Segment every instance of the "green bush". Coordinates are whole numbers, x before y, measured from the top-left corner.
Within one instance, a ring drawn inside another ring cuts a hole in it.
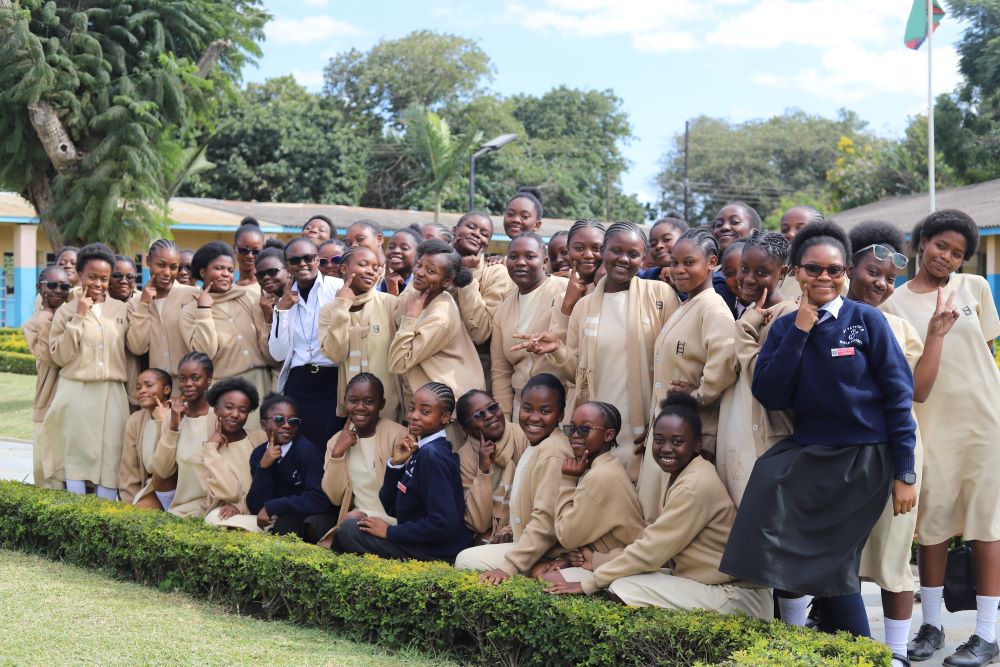
[[[30,354],[30,350],[23,332],[21,329],[7,328],[0,328],[0,351],[11,352],[15,352],[25,354]]]
[[[555,597],[541,592],[539,583],[517,576],[497,587],[479,585],[475,573],[459,571],[445,564],[391,561],[369,556],[338,555],[288,537],[219,531],[195,519],[180,520],[166,513],[138,510],[129,505],[0,481],[0,545],[38,553],[164,589],[178,590],[266,618],[286,618],[392,647],[414,644],[476,664],[689,665],[828,665],[836,667],[890,665],[890,653],[881,644],[843,634],[833,636],[781,624],[710,613],[627,608],[600,598]]]
[[[27,375],[37,375],[36,362],[35,357],[30,354],[24,354],[16,352],[0,351],[0,372],[6,372]]]

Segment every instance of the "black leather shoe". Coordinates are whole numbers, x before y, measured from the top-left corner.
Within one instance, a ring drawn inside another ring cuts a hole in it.
[[[943,664],[952,667],[979,667],[992,663],[1000,654],[1000,649],[996,641],[988,642],[973,633],[969,640],[959,646],[955,653],[945,659]]]
[[[926,660],[932,656],[935,652],[943,646],[945,640],[945,636],[943,630],[928,624],[922,624],[919,629],[917,634],[913,640],[908,643],[907,648],[907,657],[912,661],[916,662]]]
[[[892,664],[895,666],[897,662],[903,667],[911,667],[911,661],[906,657],[896,653],[892,653]]]

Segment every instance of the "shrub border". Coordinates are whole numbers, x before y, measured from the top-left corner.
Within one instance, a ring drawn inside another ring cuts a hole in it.
[[[712,613],[629,608],[598,598],[548,596],[540,591],[540,583],[517,576],[497,587],[480,586],[474,573],[458,571],[442,563],[403,562],[331,553],[293,538],[219,531],[200,521],[140,510],[127,505],[9,482],[0,482],[0,546],[33,552],[166,590],[177,590],[224,605],[239,612],[267,618],[284,618],[390,647],[414,645],[449,655],[460,661],[482,664],[583,665],[828,665],[833,667],[890,665],[890,652],[881,644],[842,633],[835,636],[781,624]]]
[[[6,372],[24,375],[37,375],[37,369],[36,360],[34,356],[30,354],[0,350],[0,372]]]

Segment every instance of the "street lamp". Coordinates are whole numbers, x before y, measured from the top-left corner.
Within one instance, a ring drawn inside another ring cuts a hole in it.
[[[474,210],[475,176],[475,162],[477,158],[500,149],[505,145],[514,141],[518,138],[516,134],[503,134],[482,145],[479,149],[470,156],[469,171],[469,211]]]

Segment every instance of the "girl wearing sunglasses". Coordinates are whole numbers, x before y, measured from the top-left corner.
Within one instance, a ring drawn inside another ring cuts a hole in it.
[[[115,255],[115,265],[110,277],[108,289],[108,296],[113,299],[128,304],[131,311],[133,297],[138,300],[140,293],[135,290],[137,275],[136,266],[130,258],[122,255]],[[134,412],[140,409],[140,404],[136,392],[138,377],[142,370],[139,358],[126,348],[126,369],[127,379],[125,385],[131,411]]]
[[[465,523],[476,535],[475,544],[497,544],[512,541],[510,521],[510,493],[516,467],[529,442],[520,426],[509,422],[505,417],[499,404],[489,393],[481,390],[471,390],[459,398],[456,405],[457,418],[468,437],[458,452],[465,499]]]
[[[318,254],[319,272],[326,277],[337,278],[342,278],[341,267],[344,255],[347,249],[346,245],[338,239],[330,239],[319,245]]]
[[[884,316],[872,306],[843,299],[840,295],[851,256],[848,236],[835,223],[811,223],[799,231],[791,245],[791,260],[804,293],[795,312],[777,318],[759,354],[752,382],[753,396],[768,410],[793,409],[793,433],[758,459],[749,480],[719,569],[740,579],[771,587],[793,598],[803,593],[816,596],[820,630],[845,630],[856,635],[870,636],[866,610],[860,594],[859,567],[862,548],[883,510],[891,487],[895,514],[909,513],[916,503],[914,452],[916,427],[911,415],[913,380],[908,363]]]
[[[259,297],[260,287],[255,275],[255,260],[260,254],[264,247],[265,239],[259,225],[254,218],[244,218],[234,235],[233,250],[236,254],[239,272],[237,285],[244,287],[255,297]]]

